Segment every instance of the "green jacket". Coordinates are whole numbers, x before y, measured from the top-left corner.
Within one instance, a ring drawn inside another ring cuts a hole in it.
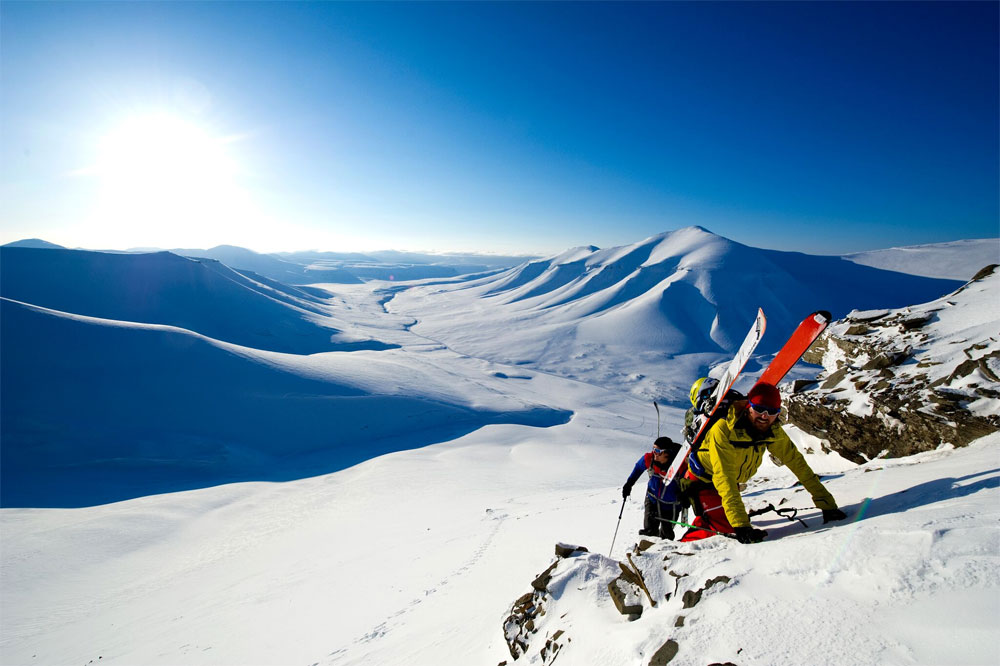
[[[765,450],[773,455],[790,469],[810,494],[817,508],[828,509],[838,508],[835,499],[823,486],[804,458],[777,422],[767,432],[761,433],[752,428],[745,415],[745,410],[732,406],[725,420],[720,420],[712,426],[696,454],[698,461],[704,469],[704,474],[697,474],[702,480],[712,483],[720,495],[727,519],[733,527],[750,526],[750,521],[739,491],[739,484],[744,483],[754,476],[762,462]]]

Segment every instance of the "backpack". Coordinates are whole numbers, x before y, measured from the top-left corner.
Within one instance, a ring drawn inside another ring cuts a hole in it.
[[[692,455],[700,449],[700,444],[709,430],[719,420],[726,417],[731,406],[737,403],[746,401],[746,397],[740,392],[730,389],[713,413],[709,416],[709,412],[712,407],[710,396],[706,396],[698,401],[694,406],[688,409],[685,415],[685,421],[684,434],[685,440],[691,444]],[[700,429],[701,435],[697,441],[693,441]],[[709,424],[702,429],[702,424],[709,419]]]

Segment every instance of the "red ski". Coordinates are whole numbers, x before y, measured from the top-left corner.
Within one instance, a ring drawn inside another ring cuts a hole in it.
[[[757,383],[766,383],[776,386],[829,324],[832,318],[831,314],[826,311],[816,311],[804,319],[762,374]]]

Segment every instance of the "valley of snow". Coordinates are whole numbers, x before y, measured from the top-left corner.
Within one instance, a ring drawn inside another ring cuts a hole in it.
[[[635,542],[642,518],[641,493],[633,492],[618,526],[622,482],[658,432],[678,436],[690,382],[729,356],[759,305],[770,317],[765,341],[738,386],[747,388],[799,319],[811,312],[897,307],[936,299],[960,283],[887,273],[839,259],[757,250],[692,227],[613,250],[582,249],[491,275],[401,284],[375,282],[292,288],[215,264],[147,254],[188,276],[176,283],[208,285],[247,325],[225,327],[197,290],[147,314],[101,257],[60,256],[105,267],[101,284],[60,288],[61,265],[39,272],[35,260],[59,263],[59,254],[2,262],[3,508],[0,512],[0,664],[443,664],[552,663],[544,638],[564,631],[558,664],[646,664],[668,638],[679,643],[675,664],[988,664],[1000,661],[1000,436],[907,458],[853,465],[791,428],[798,445],[853,521],[824,525],[787,470],[766,465],[744,495],[749,508],[787,498],[810,528],[772,516],[755,520],[772,538],[752,547],[721,539],[683,545],[660,541],[636,558],[659,604],[632,623],[615,610],[605,586]],[[559,562],[537,644],[513,663],[502,628],[513,604],[552,561],[555,542],[586,545],[592,552]],[[731,582],[706,591],[700,605],[682,613],[679,593],[722,574]]]

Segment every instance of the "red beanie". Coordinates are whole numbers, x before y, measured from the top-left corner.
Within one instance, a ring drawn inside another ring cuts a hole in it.
[[[780,393],[776,387],[772,385],[764,383],[758,383],[752,388],[747,396],[749,402],[764,407],[772,408],[776,409],[781,407],[781,397]]]

